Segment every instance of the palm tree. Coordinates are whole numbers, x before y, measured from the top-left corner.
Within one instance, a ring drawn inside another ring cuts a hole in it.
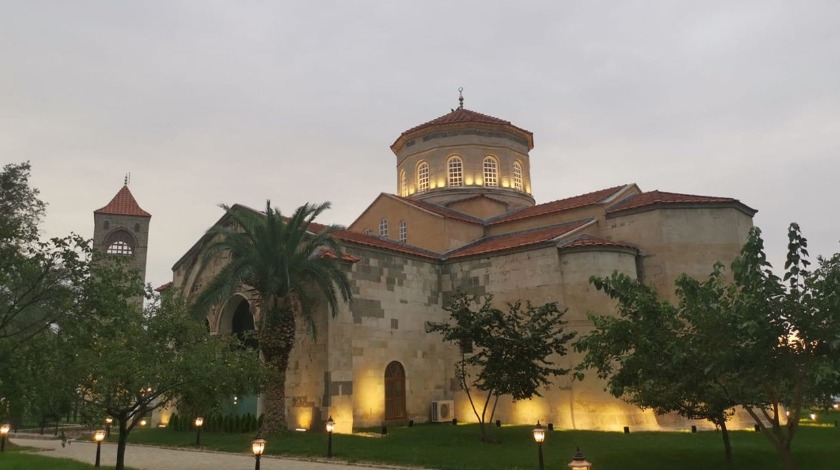
[[[257,336],[264,363],[269,371],[269,380],[264,389],[264,418],[262,432],[269,434],[287,430],[285,403],[285,379],[290,354],[295,341],[296,314],[300,314],[314,335],[313,308],[318,299],[325,299],[333,317],[337,315],[339,307],[339,296],[345,303],[351,300],[350,284],[346,273],[340,268],[341,250],[333,235],[342,227],[312,224],[315,218],[330,206],[329,202],[318,205],[305,204],[297,209],[289,219],[285,217],[267,201],[264,215],[236,207],[222,206],[232,220],[232,225],[217,225],[208,230],[208,244],[202,256],[198,274],[217,256],[228,253],[231,261],[199,292],[193,304],[196,312],[205,316],[211,306],[222,303],[239,291],[249,295],[259,307]]]

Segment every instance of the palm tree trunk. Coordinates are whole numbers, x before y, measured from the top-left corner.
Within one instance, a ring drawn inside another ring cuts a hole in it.
[[[264,417],[261,431],[264,435],[287,431],[285,382],[287,369],[295,337],[295,320],[293,310],[277,309],[271,313],[264,330],[259,334],[260,346],[266,366],[269,372],[269,381],[264,390]]]

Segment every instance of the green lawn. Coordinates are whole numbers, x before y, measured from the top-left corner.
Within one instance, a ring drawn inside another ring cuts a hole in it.
[[[359,435],[333,435],[334,459],[356,462],[375,462],[420,466],[445,470],[532,469],[536,466],[537,448],[532,439],[530,426],[512,426],[492,429],[493,436],[501,440],[501,444],[484,444],[478,441],[478,425],[425,424],[412,427],[390,427],[386,437],[367,437]],[[720,433],[709,431],[694,434],[686,432],[637,432],[629,434],[585,431],[555,431],[548,434],[544,446],[546,468],[565,469],[578,445],[596,470],[642,470],[657,469],[704,470],[725,467]],[[827,425],[822,427],[802,426],[794,442],[794,450],[799,468],[811,470],[835,470],[840,467],[840,429]],[[780,468],[776,452],[762,434],[751,431],[732,432],[734,467],[740,470],[772,470]],[[309,457],[325,457],[328,438],[323,433],[291,432],[287,434],[267,437],[267,454]],[[194,447],[195,433],[156,429],[133,431],[128,442]],[[201,447],[232,452],[247,452],[253,435],[202,432]]]
[[[0,469],[5,470],[87,470],[95,468],[93,465],[87,464],[72,460],[47,457],[35,454],[27,454],[16,452],[7,452],[0,455]],[[108,467],[102,466],[101,469],[106,470],[114,467]]]

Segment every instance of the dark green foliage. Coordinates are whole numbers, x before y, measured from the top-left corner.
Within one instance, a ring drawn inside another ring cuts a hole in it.
[[[319,301],[325,302],[331,315],[337,315],[340,301],[350,302],[351,292],[349,280],[342,264],[342,250],[333,235],[342,227],[313,224],[316,217],[330,207],[329,203],[318,205],[306,204],[300,207],[289,218],[285,217],[267,201],[265,213],[259,214],[240,206],[222,206],[230,223],[218,224],[208,230],[196,276],[185,276],[185,279],[199,277],[210,263],[223,256],[229,260],[192,301],[192,309],[197,317],[203,319],[211,307],[226,301],[237,292],[245,292],[261,306],[262,312],[256,337],[267,369],[272,375],[265,383],[262,391],[268,416],[262,426],[266,434],[287,430],[285,399],[285,375],[289,357],[296,333],[295,322],[298,314],[315,335],[313,309]]]
[[[38,198],[39,190],[29,187],[29,181],[31,166],[29,162],[18,164],[6,164],[0,172],[0,255],[5,249],[19,247],[38,240],[38,226],[44,214],[46,205]]]
[[[333,316],[337,314],[340,299],[346,302],[351,298],[350,285],[346,274],[334,260],[343,253],[333,234],[343,228],[338,226],[326,226],[315,234],[308,231],[315,218],[330,207],[329,202],[318,205],[306,204],[298,208],[290,218],[286,218],[267,201],[265,213],[258,214],[241,207],[222,206],[232,221],[232,225],[216,225],[207,231],[212,240],[205,248],[199,270],[199,275],[210,261],[221,255],[229,255],[232,261],[225,266],[198,295],[192,304],[198,317],[203,318],[209,308],[228,299],[245,285],[267,305],[271,299],[293,300],[288,297],[294,295],[305,320],[314,329],[312,313],[317,292],[327,304]],[[271,315],[262,315],[263,324],[272,322]],[[326,252],[329,256],[316,256]]]
[[[244,415],[215,414],[204,417],[204,423],[201,429],[205,432],[216,432],[235,433],[256,432],[259,427],[257,419],[250,412]],[[195,416],[184,416],[172,413],[167,428],[176,431],[183,432],[194,431]]]
[[[807,243],[796,224],[791,224],[788,234],[788,252],[783,279],[776,276],[764,253],[764,245],[758,228],[752,229],[739,257],[732,264],[732,282],[728,282],[719,263],[707,280],[699,281],[684,275],[676,281],[678,306],[663,302],[651,288],[621,275],[591,281],[618,301],[618,317],[593,316],[595,330],[577,343],[576,347],[587,354],[580,368],[593,367],[607,380],[611,393],[633,403],[653,408],[660,412],[674,411],[689,417],[705,417],[723,426],[732,406],[741,405],[759,424],[763,434],[777,450],[787,469],[795,469],[792,446],[803,408],[815,403],[827,403],[830,397],[840,392],[840,254],[818,259],[818,266],[812,271],[808,260]]]
[[[459,345],[462,353],[461,359],[456,365],[462,389],[466,392],[473,410],[479,422],[483,440],[487,440],[485,423],[492,422],[499,396],[510,395],[514,401],[540,396],[539,387],[548,385],[553,377],[567,374],[569,370],[557,367],[551,357],[566,355],[566,345],[576,334],[564,332],[563,311],[554,302],[538,306],[516,302],[508,305],[507,311],[494,308],[490,295],[481,303],[477,297],[458,293],[445,308],[450,314],[451,323],[428,323],[427,331],[441,333],[444,340]],[[471,387],[487,393],[480,402],[474,401]]]

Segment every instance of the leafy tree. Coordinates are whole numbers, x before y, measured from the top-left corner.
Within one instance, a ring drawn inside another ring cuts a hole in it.
[[[737,390],[742,406],[759,423],[764,434],[779,453],[787,469],[795,469],[792,446],[803,408],[840,392],[840,263],[840,252],[829,258],[818,257],[818,267],[811,272],[806,240],[801,234],[799,226],[793,223],[788,230],[788,251],[782,280],[775,275],[766,257],[759,229],[753,228],[740,256],[733,265],[735,280],[729,291],[736,330],[741,334],[733,352],[742,360],[732,361],[744,384]],[[786,405],[790,418],[784,424],[782,404]]]
[[[271,376],[264,389],[265,411],[262,432],[273,433],[287,430],[285,402],[285,381],[289,358],[295,339],[296,313],[301,315],[314,334],[313,309],[318,300],[326,300],[332,315],[338,315],[339,297],[346,302],[351,300],[350,280],[340,266],[341,250],[332,234],[341,229],[337,226],[327,226],[317,231],[309,231],[316,217],[331,206],[328,202],[318,205],[305,204],[297,209],[290,218],[286,218],[267,201],[265,212],[260,215],[237,207],[222,206],[233,221],[233,226],[216,225],[207,232],[212,238],[204,252],[198,276],[215,257],[229,254],[230,260],[198,295],[193,304],[196,312],[204,316],[212,306],[225,301],[238,292],[243,292],[257,302],[260,312],[257,337],[262,356]]]
[[[54,238],[48,242],[37,242],[21,247],[19,251],[5,253],[8,255],[0,266],[0,330],[0,342],[12,341],[19,344],[50,326],[66,313],[75,296],[74,286],[88,274],[89,246],[87,241],[75,234],[62,238]]]
[[[105,415],[113,417],[119,429],[117,469],[124,469],[125,447],[129,434],[149,411],[168,405],[181,394],[197,389],[206,394],[215,394],[217,401],[234,393],[242,393],[257,388],[260,368],[258,359],[253,352],[234,346],[235,337],[207,335],[202,324],[194,319],[180,297],[170,293],[159,297],[147,292],[151,302],[144,312],[135,300],[141,292],[138,273],[127,274],[120,263],[97,263],[92,276],[86,279],[77,308],[96,313],[62,327],[66,347],[76,353],[77,383],[88,414],[98,424]]]
[[[576,378],[583,379],[585,369],[596,369],[598,377],[607,380],[607,390],[615,397],[644,408],[649,408],[660,414],[674,412],[686,418],[709,420],[720,428],[727,461],[732,460],[732,450],[726,423],[737,404],[727,391],[739,377],[720,367],[719,362],[726,365],[730,343],[728,317],[720,311],[723,278],[720,265],[716,265],[714,273],[702,284],[686,276],[680,277],[677,282],[678,306],[662,301],[654,289],[624,274],[616,273],[607,278],[591,278],[593,285],[617,301],[618,316],[590,316],[595,329],[575,342],[575,349],[586,354],[576,369]]]
[[[38,240],[38,226],[44,214],[45,205],[38,197],[38,190],[29,186],[30,164],[26,163],[5,165],[0,172],[0,361],[0,394],[3,405],[0,414],[9,414],[19,423],[24,416],[33,417],[42,422],[52,419],[67,406],[68,392],[72,395],[75,391],[75,386],[66,382],[66,358],[56,358],[53,354],[58,340],[54,328],[58,321],[70,316],[79,283],[88,274],[89,246],[87,241],[76,234],[43,242]]]
[[[732,264],[732,282],[727,282],[718,264],[707,281],[699,281],[683,275],[677,282],[678,308],[660,301],[651,288],[617,274],[608,279],[593,279],[593,283],[619,301],[619,318],[593,317],[596,329],[577,343],[577,348],[587,352],[583,366],[596,368],[601,377],[607,378],[611,393],[631,402],[663,411],[675,411],[689,417],[705,417],[712,420],[723,409],[723,423],[731,406],[740,405],[757,423],[769,441],[778,451],[786,469],[795,469],[792,446],[803,408],[840,392],[840,254],[818,259],[818,267],[810,272],[806,241],[797,224],[791,224],[788,234],[788,252],[783,278],[778,277],[767,260],[759,228],[752,229],[739,257]]]
[[[564,332],[563,311],[554,302],[538,306],[517,302],[507,305],[509,310],[505,311],[492,307],[492,296],[485,297],[483,304],[477,297],[458,292],[444,309],[450,313],[450,322],[430,322],[427,326],[427,332],[440,332],[444,340],[458,344],[461,348],[461,358],[456,364],[461,387],[465,391],[475,415],[479,422],[482,441],[489,442],[486,423],[492,422],[500,395],[510,395],[514,401],[540,396],[539,387],[548,385],[552,377],[566,374],[570,371],[556,366],[549,356],[566,354],[566,345],[576,334]],[[487,393],[483,398],[473,395],[471,388]],[[475,311],[473,305],[479,305]]]
[[[44,213],[45,205],[38,197],[38,190],[29,186],[30,164],[26,162],[21,164],[7,164],[0,172],[0,344],[13,339],[19,344],[46,328],[64,311],[73,294],[69,287],[79,278],[85,275],[87,242],[80,237],[73,235],[44,242],[38,242],[38,226]]]
[[[47,329],[33,336],[27,341],[16,343],[10,347],[0,347],[0,393],[6,406],[3,411],[11,414],[10,419],[17,426],[21,425],[25,418],[36,419],[42,429],[47,423],[56,422],[64,415],[68,414],[77,398],[77,388],[72,371],[75,366],[75,357],[73,352],[63,347],[62,340],[58,331]],[[4,413],[0,413],[0,419],[5,419]]]
[[[37,241],[38,237],[38,226],[45,211],[45,204],[38,198],[39,190],[29,187],[29,179],[31,167],[28,161],[20,164],[6,164],[0,172],[0,252],[4,257],[7,249],[16,249],[23,245]]]

